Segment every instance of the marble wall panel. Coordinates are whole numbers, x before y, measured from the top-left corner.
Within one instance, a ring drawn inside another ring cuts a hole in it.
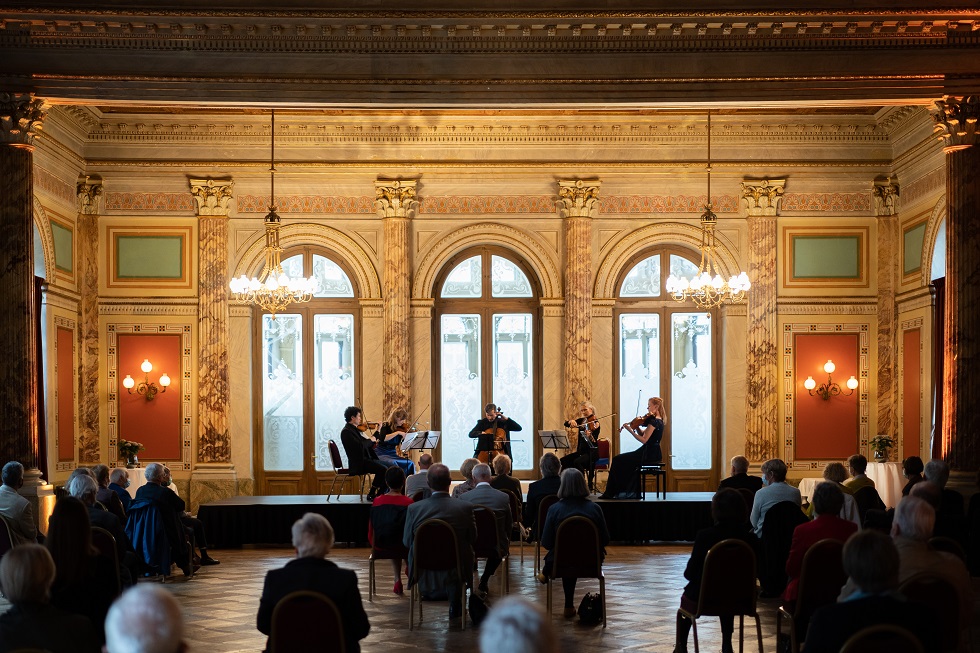
[[[745,418],[745,455],[752,462],[763,461],[778,455],[779,426],[778,419],[777,267],[777,218],[770,216],[754,216],[749,218],[749,265],[748,274],[753,285],[747,298],[746,352],[745,357],[746,395]]]
[[[200,217],[199,230],[198,324],[198,426],[197,461],[205,463],[225,463],[231,461],[231,439],[229,429],[229,309],[230,293],[228,283],[228,222],[225,216]]]
[[[79,409],[78,460],[82,464],[99,462],[100,436],[101,432],[99,395],[100,387],[99,360],[100,353],[99,316],[98,215],[80,214],[78,218],[77,249],[79,253],[79,265],[78,278],[80,298],[79,331],[80,340],[79,381]]]
[[[879,216],[877,228],[877,282],[878,286],[877,303],[877,333],[878,347],[877,370],[877,421],[876,434],[885,434],[895,438],[897,434],[897,425],[896,326],[896,311],[895,292],[898,286],[900,271],[899,243],[900,227],[897,216]]]

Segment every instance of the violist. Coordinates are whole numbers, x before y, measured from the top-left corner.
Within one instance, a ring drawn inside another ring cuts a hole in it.
[[[348,467],[352,475],[356,475],[374,473],[373,483],[367,501],[372,501],[380,493],[384,486],[384,477],[387,467],[379,461],[373,446],[374,442],[371,437],[365,437],[363,433],[367,425],[363,423],[363,414],[360,407],[350,406],[344,411],[345,425],[341,432],[341,440],[348,458]]]
[[[653,397],[648,400],[648,412],[636,429],[630,422],[622,426],[641,444],[639,449],[618,455],[612,459],[606,489],[600,499],[639,498],[638,471],[641,464],[662,462],[663,456],[660,444],[664,431],[666,416],[663,400],[658,397]]]
[[[578,436],[576,445],[573,452],[561,458],[562,469],[576,468],[580,470],[586,478],[591,480],[594,468],[598,455],[598,448],[597,441],[599,437],[600,429],[599,421],[595,415],[595,407],[591,402],[585,401],[580,404],[580,416],[564,422],[566,428],[577,428]]]
[[[510,433],[523,430],[521,426],[514,420],[504,416],[497,405],[488,402],[485,407],[485,417],[480,419],[469,433],[469,437],[477,439],[474,456],[482,462],[488,462],[495,456],[497,452],[504,453],[512,459],[510,440]],[[497,440],[504,440],[498,443]]]
[[[374,436],[377,440],[375,451],[380,461],[387,466],[398,466],[408,476],[413,474],[415,470],[413,461],[399,455],[399,446],[404,440],[410,426],[407,422],[409,418],[407,411],[402,408],[396,408],[389,416],[388,421],[384,422]]]

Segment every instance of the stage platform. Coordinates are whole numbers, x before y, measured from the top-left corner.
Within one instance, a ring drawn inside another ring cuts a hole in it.
[[[355,546],[365,546],[370,504],[352,495],[331,498],[329,502],[321,495],[301,496],[237,496],[199,506],[198,516],[204,523],[209,545],[213,547],[238,547],[251,544],[290,545],[292,524],[307,511],[324,515],[333,525],[337,542]],[[604,513],[612,542],[631,543],[650,541],[693,541],[697,531],[712,524],[710,506],[713,493],[707,492],[666,493],[665,498],[654,498],[649,492],[646,500],[596,500]]]

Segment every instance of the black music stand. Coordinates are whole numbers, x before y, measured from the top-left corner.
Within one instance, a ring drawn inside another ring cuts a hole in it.
[[[561,430],[547,431],[549,430],[539,430],[538,433],[541,443],[543,449],[549,449],[557,451],[564,449],[566,450],[570,448],[570,443],[566,432]]]
[[[422,451],[427,450],[431,450],[437,447],[441,435],[441,431],[422,431],[415,434],[414,438],[403,447],[403,451],[414,450]]]

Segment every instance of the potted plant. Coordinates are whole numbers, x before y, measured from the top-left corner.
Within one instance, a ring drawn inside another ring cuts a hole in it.
[[[895,440],[890,436],[881,434],[876,436],[870,440],[869,444],[874,454],[874,458],[876,462],[888,462],[889,449],[895,445]]]
[[[126,467],[131,469],[137,467],[139,462],[137,456],[138,452],[144,450],[144,446],[142,443],[120,439],[117,446],[120,457],[126,457]]]

